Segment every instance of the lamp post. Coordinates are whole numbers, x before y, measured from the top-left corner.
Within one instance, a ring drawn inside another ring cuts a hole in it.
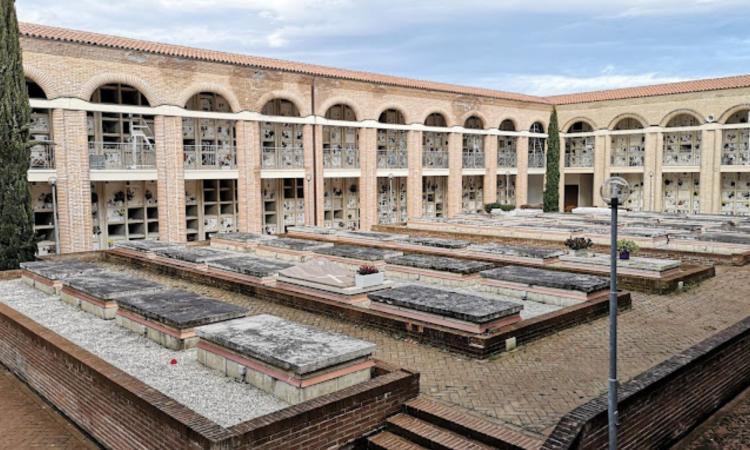
[[[617,426],[618,422],[617,401],[617,390],[618,386],[617,379],[617,229],[618,207],[627,200],[630,190],[628,182],[623,177],[610,177],[604,181],[600,190],[601,198],[611,207],[610,272],[609,317],[610,322],[609,341],[609,363],[608,396],[609,450],[617,450]]]

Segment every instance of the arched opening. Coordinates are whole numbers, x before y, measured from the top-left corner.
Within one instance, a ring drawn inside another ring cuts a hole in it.
[[[477,134],[463,133],[463,168],[484,168],[484,135]],[[480,130],[484,128],[483,120],[477,116],[471,116],[465,120],[464,128]]]
[[[725,128],[722,133],[722,165],[750,165],[750,128]],[[732,114],[726,121],[726,125],[731,125],[748,124],[750,117],[750,109],[742,109]]]
[[[30,135],[31,139],[34,143],[30,150],[30,169],[55,169],[54,149],[54,145],[52,141],[52,122],[49,108],[33,108],[31,114]],[[34,81],[26,77],[26,83],[29,99],[48,99],[42,88]]]
[[[537,136],[529,136],[528,161],[528,168],[541,168],[545,167],[545,154],[546,138]],[[529,127],[529,132],[535,134],[541,134],[545,133],[543,124],[540,122],[535,122]]]
[[[358,135],[358,128],[354,127],[330,126],[325,126],[322,128],[323,134],[323,159],[325,168],[359,168]],[[344,104],[336,104],[328,109],[325,114],[326,118],[331,120],[348,121],[356,121],[356,116],[352,108]]]
[[[499,168],[515,168],[517,164],[517,156],[516,152],[517,142],[517,137],[510,135],[501,135],[498,138],[498,143],[497,164]],[[500,123],[499,130],[502,132],[515,132],[516,130],[515,123],[510,119],[505,119]],[[500,177],[498,177],[498,188],[500,181]],[[505,190],[506,186],[503,186],[503,190]]]
[[[643,167],[645,159],[645,134],[641,132],[635,132],[624,134],[613,134],[611,137],[611,165],[614,167]],[[612,129],[616,131],[643,130],[643,124],[637,119],[631,117],[627,117],[619,120]]]
[[[183,118],[182,123],[183,148],[184,152],[184,168],[189,169],[201,169],[232,168],[236,167],[236,142],[235,121],[226,119],[192,118]],[[221,95],[210,92],[201,92],[190,98],[184,108],[193,111],[230,113],[231,109],[230,105]]]
[[[447,127],[447,122],[443,114],[437,112],[433,112],[426,117],[424,124],[425,126],[434,127]]]
[[[671,118],[665,128],[695,128],[691,129],[678,131],[671,131],[667,130],[663,135],[663,164],[671,166],[693,166],[700,165],[701,156],[702,132],[697,127],[701,125],[701,121],[692,114],[682,113]]]
[[[47,96],[43,89],[35,82],[28,78],[25,79],[29,99],[47,99]]]
[[[576,134],[587,133],[591,133],[594,131],[592,126],[588,123],[584,121],[576,121],[568,128],[565,140],[565,154],[564,161],[565,167],[575,167],[579,168],[584,167],[593,167],[595,148],[595,136],[576,136]]]
[[[422,164],[424,168],[448,168],[448,133],[435,131],[423,131],[422,147],[423,151],[422,156]],[[424,125],[432,127],[447,127],[447,122],[442,113],[434,112],[427,116]]]
[[[300,225],[304,224],[304,178],[295,176],[275,179],[262,179],[263,215],[263,226],[264,232],[270,234],[283,233],[288,226]],[[303,138],[303,125],[296,123],[266,121],[261,123],[261,163],[263,169],[302,169],[304,165]],[[296,105],[287,99],[277,98],[267,102],[261,110],[262,115],[281,117],[299,117],[300,113]]]
[[[383,224],[401,223],[407,221],[406,204],[406,177],[389,175],[377,177],[378,206],[378,222]],[[377,169],[408,169],[407,141],[408,131],[384,128],[377,131]],[[379,122],[385,124],[406,124],[403,114],[395,109],[389,109],[382,112],[379,117]]]

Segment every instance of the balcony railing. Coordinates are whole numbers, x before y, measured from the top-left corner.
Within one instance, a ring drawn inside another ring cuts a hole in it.
[[[485,164],[485,153],[477,151],[463,151],[462,158],[462,167],[471,169],[472,168],[484,168]]]
[[[37,142],[30,148],[30,169],[55,169],[55,159],[54,144],[51,142]]]
[[[403,169],[408,168],[408,159],[406,150],[378,150],[377,155],[377,168],[386,168]]]
[[[533,151],[528,154],[528,168],[545,168],[545,156],[544,152]]]
[[[515,151],[499,151],[497,157],[497,163],[498,167],[511,168],[515,168],[517,165],[517,155]]]
[[[359,168],[359,153],[357,148],[353,146],[342,147],[340,146],[332,146],[329,148],[324,148],[323,153],[323,158],[324,168],[331,168],[346,169]]]
[[[449,165],[449,154],[447,150],[423,150],[423,168],[447,169]]]
[[[227,145],[218,146],[216,145],[183,145],[184,163],[184,169],[231,169],[236,168],[236,147]]]
[[[151,169],[155,168],[156,164],[155,151],[151,145],[133,142],[118,143],[104,142],[89,142],[89,160],[90,168],[94,170],[124,170]]]
[[[304,167],[304,155],[302,146],[288,146],[286,147],[263,147],[262,152],[262,168],[267,169],[300,169]]]

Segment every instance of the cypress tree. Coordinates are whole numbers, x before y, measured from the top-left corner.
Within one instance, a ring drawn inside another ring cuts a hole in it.
[[[17,268],[20,262],[34,259],[36,248],[33,227],[33,215],[27,175],[30,155],[29,128],[31,114],[28,96],[22,64],[18,27],[14,6],[14,0],[0,0],[0,244],[0,270],[4,270]]]
[[[548,135],[548,147],[546,157],[546,180],[543,198],[543,210],[546,212],[554,212],[559,211],[559,194],[560,172],[559,162],[560,156],[560,144],[558,122],[556,109],[554,106],[549,120]]]

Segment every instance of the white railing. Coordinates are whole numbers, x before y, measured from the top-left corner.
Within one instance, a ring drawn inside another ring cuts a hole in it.
[[[449,154],[447,150],[424,150],[423,153],[423,168],[440,168],[447,169],[449,166]]]
[[[485,153],[481,151],[470,151],[464,150],[462,155],[463,163],[463,168],[483,168],[485,165]]]
[[[236,168],[236,147],[228,145],[183,145],[184,165],[184,169],[231,169]]]
[[[89,142],[89,160],[90,168],[94,170],[126,170],[149,169],[155,168],[156,164],[155,152],[153,146],[147,143],[135,142],[114,143],[110,142]]]
[[[304,167],[304,154],[302,146],[273,147],[269,146],[262,148],[262,168],[267,169],[300,169]]]
[[[359,152],[357,148],[353,146],[342,147],[337,145],[333,145],[329,148],[324,148],[323,153],[323,160],[324,168],[339,168],[344,169],[355,168],[359,168]]]
[[[30,169],[55,169],[55,157],[54,144],[51,142],[44,142],[36,141],[30,150]]]
[[[406,150],[377,150],[377,168],[392,168],[397,169],[404,168],[408,168],[408,159]]]

